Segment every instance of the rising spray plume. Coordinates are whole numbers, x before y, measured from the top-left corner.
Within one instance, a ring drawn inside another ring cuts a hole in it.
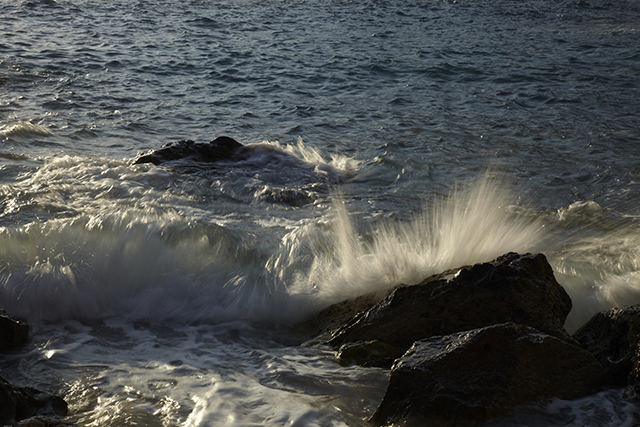
[[[297,231],[283,240],[283,257],[296,256],[308,263],[307,275],[298,274],[292,291],[300,296],[305,295],[322,307],[345,299],[374,292],[381,296],[392,287],[401,284],[414,284],[433,274],[439,273],[447,269],[491,260],[507,252],[526,252],[538,247],[542,239],[543,223],[535,216],[527,214],[528,210],[512,205],[513,196],[505,179],[489,173],[474,183],[460,184],[449,194],[426,203],[421,213],[408,222],[385,223],[371,230],[361,232],[349,213],[345,197],[335,196],[331,229],[319,234],[317,228],[304,234]],[[295,245],[303,245],[314,254],[310,257],[301,256]],[[279,265],[286,264],[287,260],[277,259]],[[308,239],[314,242],[310,249]],[[288,264],[295,263],[293,259],[289,259]]]

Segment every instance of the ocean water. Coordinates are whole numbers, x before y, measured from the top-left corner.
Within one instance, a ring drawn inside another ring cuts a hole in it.
[[[598,311],[640,302],[640,7],[638,0],[426,0],[339,1],[335,0],[208,0],[194,1],[0,0],[0,307],[33,325],[29,346],[2,358],[0,368],[7,379],[63,395],[71,406],[69,420],[83,426],[363,426],[383,396],[388,374],[386,370],[337,365],[331,349],[298,345],[294,324],[329,304],[369,292],[379,292],[460,265],[490,260],[508,251],[544,252],[574,303],[565,327],[572,332]],[[523,409],[496,424],[503,426],[632,426],[640,409],[622,390],[605,390],[591,397]],[[222,134],[257,147],[246,161],[204,165],[188,161],[133,165],[135,157],[180,138],[206,142]]]

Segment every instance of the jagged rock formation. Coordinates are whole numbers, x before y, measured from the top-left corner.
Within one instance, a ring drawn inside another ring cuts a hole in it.
[[[416,341],[438,335],[445,335],[506,322],[513,322],[533,327],[565,341],[572,340],[562,326],[571,308],[571,301],[565,290],[556,282],[553,272],[544,255],[518,254],[510,253],[488,262],[461,269],[450,278],[428,279],[417,285],[397,287],[384,299],[369,309],[360,313],[343,326],[334,331],[328,343],[336,349],[347,343],[377,341],[392,345],[401,355]]]
[[[48,394],[32,388],[26,387],[16,387],[0,377],[0,423],[4,424],[13,424],[17,422],[37,415],[58,416],[63,416],[67,414],[67,404],[62,398]]]
[[[563,326],[572,304],[569,296],[556,280],[551,267],[543,255],[509,253],[489,262],[447,271],[413,286],[399,286],[378,302],[372,295],[346,301],[324,310],[314,319],[305,323],[319,334],[309,343],[324,343],[336,349],[341,364],[355,363],[366,366],[392,366],[388,388],[382,403],[371,418],[372,423],[378,425],[422,422],[426,425],[465,425],[505,415],[520,405],[540,403],[551,397],[572,399],[595,393],[603,383],[605,372],[599,360],[581,347],[566,331]]]

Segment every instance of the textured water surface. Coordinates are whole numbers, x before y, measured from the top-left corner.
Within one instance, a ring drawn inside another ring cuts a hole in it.
[[[64,395],[71,404],[71,420],[82,425],[364,425],[384,394],[386,371],[337,365],[329,349],[297,346],[290,325],[328,304],[402,283],[411,283],[450,267],[489,260],[508,251],[543,251],[575,304],[566,326],[571,332],[603,308],[640,302],[639,146],[640,138],[640,4],[636,1],[328,1],[0,1],[0,306],[33,324],[33,337],[27,349],[3,361],[3,375]],[[552,401],[546,408],[526,408],[498,425],[632,425],[637,408],[621,390],[608,390],[575,402]],[[188,160],[161,165],[133,165],[136,157],[169,142],[187,138],[202,143],[222,134],[254,147],[253,155],[241,161],[206,165]]]

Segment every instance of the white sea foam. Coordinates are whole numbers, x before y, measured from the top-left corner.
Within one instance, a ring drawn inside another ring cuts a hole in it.
[[[320,308],[343,299],[372,292],[382,293],[400,283],[414,283],[446,269],[490,260],[509,251],[546,253],[560,282],[570,294],[574,308],[566,325],[571,332],[600,310],[640,301],[638,270],[640,239],[636,219],[610,213],[592,202],[573,205],[552,215],[512,204],[516,194],[504,180],[490,173],[473,183],[460,184],[451,194],[425,201],[422,212],[409,221],[369,222],[350,212],[349,197],[334,196],[330,210],[315,205],[312,217],[305,211],[284,214],[226,200],[216,183],[220,179],[173,182],[176,178],[167,169],[132,167],[125,161],[113,162],[60,156],[14,185],[0,187],[5,200],[3,217],[42,219],[0,229],[0,255],[5,262],[0,274],[0,304],[16,315],[30,319],[97,318],[114,315],[137,319],[216,322],[237,319],[288,321],[299,319]],[[247,183],[230,182],[233,191],[240,192]],[[314,149],[301,157],[314,158]],[[303,151],[304,145],[297,145],[293,152]]]
[[[74,373],[66,372],[66,400],[79,425],[120,426],[134,423],[147,426],[206,426],[224,424],[241,425],[366,426],[361,415],[372,412],[382,397],[387,379],[385,370],[357,367],[343,367],[335,363],[332,352],[320,348],[284,347],[275,340],[279,334],[266,328],[258,329],[246,322],[236,321],[213,325],[180,325],[149,323],[135,326],[123,319],[107,319],[103,322],[64,321],[36,328],[34,338],[44,343],[29,353],[57,366],[73,364]]]
[[[219,214],[205,213],[207,204],[199,207],[188,193],[173,190],[164,178],[153,185],[155,169],[135,173],[125,164],[100,165],[71,158],[60,158],[47,165],[21,183],[27,188],[24,199],[16,199],[21,208],[45,204],[61,214],[45,221],[0,230],[1,254],[9,266],[0,272],[0,303],[22,317],[51,319],[72,317],[95,318],[122,312],[130,319],[173,319],[183,321],[219,321],[232,318],[286,320],[297,319],[326,304],[369,292],[381,292],[400,283],[414,283],[445,269],[489,260],[509,251],[526,251],[539,243],[541,230],[539,221],[510,210],[509,195],[502,182],[489,176],[472,185],[463,185],[452,194],[425,207],[424,212],[408,223],[388,223],[376,228],[357,228],[342,197],[335,197],[333,209],[318,218],[276,220],[271,215],[252,210],[231,215],[214,199]]]
[[[283,144],[278,141],[270,141],[266,140],[259,144],[252,144],[245,146],[251,149],[251,156],[245,161],[259,167],[271,165],[277,168],[279,172],[285,175],[291,172],[287,170],[300,168],[305,169],[310,168],[317,176],[332,182],[340,182],[355,174],[359,168],[360,162],[355,158],[339,154],[333,154],[328,158],[316,148],[308,146],[304,143],[303,139],[299,137],[296,144]]]

